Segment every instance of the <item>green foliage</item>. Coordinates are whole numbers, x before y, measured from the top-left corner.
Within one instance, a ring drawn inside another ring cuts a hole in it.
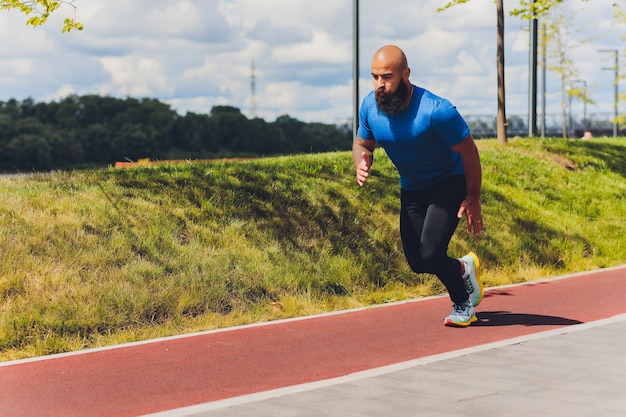
[[[155,160],[172,159],[212,159],[224,157],[277,155],[348,150],[351,145],[351,132],[344,127],[318,123],[307,124],[285,115],[272,124],[258,118],[248,120],[237,107],[215,106],[209,115],[192,113],[180,116],[166,104],[154,99],[116,98],[88,95],[84,96],[69,96],[59,102],[35,103],[32,99],[0,101],[0,171],[66,169],[88,166],[107,166],[119,161],[135,160],[147,158]],[[15,148],[20,143],[33,143],[32,138],[24,138],[24,134],[34,134],[43,145],[37,153]]]
[[[378,149],[374,169],[366,187],[357,187],[349,151],[251,160],[152,166],[124,170],[106,169],[31,175],[0,180],[0,254],[0,356],[5,360],[60,352],[233,325],[284,318],[437,294],[446,291],[434,276],[412,274],[404,260],[398,234],[399,191],[396,170],[383,152]],[[483,207],[487,230],[483,236],[468,236],[462,223],[452,241],[449,254],[456,257],[474,249],[482,259],[486,284],[490,286],[621,264],[626,261],[626,144],[621,140],[572,141],[527,139],[510,141],[504,148],[492,140],[478,140],[484,171]]]
[[[542,17],[541,33],[540,37],[542,45],[542,51],[546,51],[546,60],[547,70],[555,73],[560,80],[561,111],[562,133],[564,139],[573,134],[569,130],[567,115],[570,110],[572,100],[575,96],[585,102],[592,102],[587,96],[587,92],[574,87],[575,83],[580,83],[578,69],[571,57],[573,49],[589,41],[588,39],[577,41],[572,37],[577,31],[572,28],[571,21],[574,14],[566,12],[558,5]]]
[[[519,7],[512,9],[510,13],[512,16],[516,16],[525,19],[530,19],[544,14],[550,11],[550,10],[564,2],[564,0],[519,0]],[[456,5],[468,3],[471,0],[451,0],[444,6],[438,9],[439,12],[447,9]],[[580,0],[584,2],[589,0]]]
[[[519,0],[520,7],[512,10],[511,15],[520,17],[524,19],[530,19],[541,15],[548,12],[553,8],[563,3],[564,0]]]
[[[438,12],[444,11],[445,10],[456,5],[463,4],[464,4],[470,1],[471,0],[451,0],[444,6],[437,9]]]
[[[512,16],[517,16],[524,19],[530,19],[538,17],[543,15],[547,13],[564,2],[564,0],[520,0],[520,7],[512,10],[511,13]],[[583,1],[589,1],[587,0],[580,0]]]
[[[39,0],[24,1],[14,0],[0,0],[0,10],[4,9],[5,10],[16,9],[27,15],[36,14],[36,16],[30,17],[26,22],[26,24],[36,27],[46,23],[51,13],[55,11],[63,4],[70,5],[75,11],[76,7],[74,5],[75,0],[61,1]],[[75,18],[65,18],[64,21],[62,31],[64,33],[75,29],[80,31],[84,29],[84,27],[82,23],[76,21]]]

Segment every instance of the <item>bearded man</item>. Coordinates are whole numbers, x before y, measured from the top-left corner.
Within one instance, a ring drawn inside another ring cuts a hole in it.
[[[479,234],[484,230],[480,201],[482,174],[479,154],[467,124],[457,110],[449,101],[409,82],[410,71],[404,52],[395,45],[381,47],[374,55],[370,66],[374,90],[363,99],[359,114],[359,127],[353,143],[353,158],[358,186],[363,186],[368,178],[373,161],[373,153],[377,144],[383,148],[399,172],[401,192],[400,232],[403,249],[407,261],[413,272],[434,274],[446,287],[453,304],[452,313],[443,319],[446,326],[465,327],[477,320],[474,309],[483,299],[483,285],[480,279],[480,265],[478,257],[472,252],[461,258],[451,258],[448,254],[448,246],[461,218],[465,215],[468,233]]]

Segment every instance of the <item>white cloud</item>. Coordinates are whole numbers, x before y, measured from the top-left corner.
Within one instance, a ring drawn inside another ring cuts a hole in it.
[[[208,113],[215,104],[234,105],[249,115],[251,100],[251,64],[255,63],[257,113],[269,120],[285,113],[302,120],[329,122],[349,118],[352,114],[352,0],[165,0],[152,0],[149,6],[136,0],[115,0],[99,1],[78,0],[77,18],[86,25],[84,31],[61,34],[62,19],[74,11],[62,7],[45,26],[37,28],[26,27],[24,14],[0,10],[0,35],[5,41],[0,44],[0,100],[32,98],[47,101],[61,98],[69,94],[101,94],[158,98],[182,113],[189,111]],[[413,82],[449,98],[464,112],[475,114],[494,114],[496,109],[496,10],[492,0],[473,0],[440,13],[435,10],[445,3],[440,0],[387,0],[384,4],[371,0],[360,0],[360,95],[364,96],[371,88],[369,62],[372,54],[383,44],[394,43],[406,50]],[[612,112],[612,73],[601,68],[611,65],[599,49],[617,49],[626,53],[621,35],[625,27],[613,25],[612,0],[595,0],[591,2],[571,1],[566,4],[573,10],[581,10],[572,21],[581,31],[579,39],[595,37],[593,41],[573,50],[573,57],[578,66],[580,79],[587,82],[590,94],[597,104],[588,111]],[[528,23],[506,16],[506,64],[507,110],[508,114],[527,113],[528,89]],[[558,112],[558,98],[553,93],[557,85],[553,75],[548,76],[549,106]]]
[[[7,76],[12,76],[25,77],[33,73],[34,67],[32,61],[24,58],[19,58],[17,59],[10,59],[5,61],[0,64],[2,69],[0,71]]]
[[[167,96],[172,93],[172,88],[168,85],[167,76],[162,70],[161,64],[158,60],[133,56],[128,57],[107,57],[100,59],[105,70],[111,74],[111,79],[109,84],[102,87],[99,91],[107,95],[141,97],[150,97],[155,94],[160,96],[164,95]]]
[[[273,52],[272,56],[278,64],[287,63],[305,63],[314,65],[317,64],[338,63],[350,65],[351,59],[351,43],[334,39],[327,33],[319,31],[313,31],[313,35],[310,42],[304,43],[298,43],[286,46],[277,47]]]

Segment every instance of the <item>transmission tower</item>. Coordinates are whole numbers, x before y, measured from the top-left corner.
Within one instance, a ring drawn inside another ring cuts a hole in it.
[[[250,104],[252,117],[255,118],[257,117],[256,94],[256,82],[255,65],[254,60],[252,60],[251,65],[250,87],[251,91]]]

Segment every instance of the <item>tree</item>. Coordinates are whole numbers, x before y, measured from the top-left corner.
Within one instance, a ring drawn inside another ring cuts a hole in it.
[[[283,133],[284,138],[291,147],[291,152],[298,153],[307,151],[307,145],[300,140],[304,137],[303,132],[305,122],[300,121],[285,114],[277,117],[275,123]]]
[[[20,170],[48,170],[53,168],[53,161],[51,156],[52,146],[50,142],[51,129],[33,117],[20,118],[16,123],[16,134],[8,143],[7,148],[12,157],[13,167]]]
[[[564,0],[519,0],[519,7],[511,11],[511,15],[529,19],[547,12],[554,7],[564,2]],[[458,4],[463,4],[468,2],[471,0],[450,0],[448,4],[440,9],[443,10]]]
[[[199,114],[192,112],[187,112],[185,116],[177,119],[175,123],[172,146],[178,151],[183,152],[187,151],[197,155],[203,155],[207,152],[215,151],[218,147],[215,131],[215,121],[206,114]]]
[[[504,21],[503,0],[496,0],[497,18],[497,80],[498,85],[497,94],[498,99],[497,104],[497,116],[496,120],[497,136],[498,143],[503,144],[507,143],[507,135],[508,125],[506,115],[505,92],[505,69],[504,34]]]
[[[560,82],[562,133],[563,139],[567,139],[572,133],[571,120],[568,120],[568,114],[571,114],[571,102],[573,97],[579,97],[584,101],[590,102],[585,93],[573,85],[578,81],[578,70],[570,55],[571,49],[578,45],[571,43],[571,20],[573,16],[571,14],[565,14],[560,7],[554,7],[546,16],[544,20],[542,42],[546,42],[548,47],[548,61],[547,70],[551,71],[558,74]]]
[[[82,96],[71,95],[57,102],[37,103],[33,99],[0,101],[0,170],[31,170],[68,169],[78,167],[97,166],[127,159],[136,160],[141,158],[160,159],[192,159],[234,156],[260,156],[307,152],[321,152],[349,149],[351,141],[349,131],[336,125],[308,124],[284,115],[271,124],[260,118],[248,120],[239,109],[231,106],[215,106],[210,115],[189,113],[181,118],[170,106],[155,99],[115,98],[92,95]]]
[[[146,132],[144,128],[141,124],[131,123],[125,123],[112,139],[111,145],[114,158],[117,160],[135,160],[152,156],[148,153],[154,149],[154,144],[151,137]],[[161,155],[152,155],[157,158]]]
[[[505,75],[504,66],[505,62],[504,53],[504,11],[503,0],[496,0],[497,22],[497,109],[497,139],[500,144],[505,144],[507,141],[507,127],[506,116],[505,93]],[[438,9],[439,12],[457,4],[463,4],[470,0],[452,0],[447,5],[442,8]]]
[[[520,17],[524,19],[530,19],[538,16],[543,15],[548,12],[555,7],[565,2],[562,0],[520,0],[520,7],[511,11],[510,15]],[[584,1],[589,1],[587,0],[581,0]]]
[[[72,131],[71,136],[76,142],[80,143],[84,153],[84,161],[99,164],[111,163],[115,158],[112,152],[112,139],[113,135],[106,124],[97,123],[88,126],[84,129]]]
[[[503,144],[507,142],[507,127],[505,107],[504,59],[504,25],[503,0],[496,0],[497,16],[497,62],[498,84],[498,102],[497,125],[497,134],[498,142]],[[550,10],[565,0],[519,0],[519,7],[510,12],[511,15],[520,17],[526,19],[533,19],[548,12]],[[451,0],[443,7],[437,10],[442,11],[456,5],[469,2],[471,0]]]
[[[244,153],[252,152],[254,145],[254,138],[251,134],[248,128],[249,122],[247,118],[236,108],[228,106],[216,106],[211,111],[211,116],[216,120],[215,127],[216,133],[219,139],[219,147],[226,149],[236,149]]]
[[[27,20],[26,24],[36,27],[45,23],[51,14],[59,8],[63,4],[70,6],[74,9],[74,16],[71,18],[68,17],[64,19],[62,32],[64,33],[75,29],[80,31],[84,28],[82,24],[76,21],[76,7],[74,4],[76,0],[61,0],[57,1],[45,0],[31,0],[27,1],[11,0],[0,0],[0,10],[7,10],[16,9],[24,13],[28,16],[34,15]]]

